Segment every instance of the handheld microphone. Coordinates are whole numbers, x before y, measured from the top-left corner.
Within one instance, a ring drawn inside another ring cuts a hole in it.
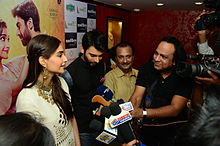
[[[119,125],[118,124],[117,130],[118,128],[117,137],[117,141],[120,143],[127,143],[135,139],[136,139],[135,135],[129,122],[124,122],[126,123],[123,123]],[[111,124],[110,123],[106,121],[111,121],[111,118],[114,117],[113,115],[117,116],[118,113],[121,117],[120,113],[123,112],[123,108],[119,107],[119,104],[117,103],[113,103],[111,104],[109,105],[111,106],[106,106],[101,109],[101,115],[105,117],[108,117],[106,118],[105,119],[105,123],[107,123],[107,125]],[[107,127],[111,130],[113,129],[108,126],[106,126]],[[112,128],[115,129],[117,128]],[[121,112],[121,108],[122,110]],[[107,130],[106,128],[105,130]],[[110,119],[107,119],[108,118]]]
[[[109,108],[111,112],[112,116],[109,119],[109,123],[112,128],[116,127],[122,124],[131,120],[132,118],[132,117],[128,111],[121,110],[121,109],[118,103],[113,103],[111,104],[110,104]]]
[[[104,106],[109,106],[109,102],[106,101],[103,97],[99,95],[95,95],[92,99],[92,102],[95,103],[96,102],[102,104]]]
[[[101,108],[100,115],[106,117],[106,118],[110,118],[111,114],[111,112],[108,106],[105,106]]]
[[[101,132],[96,138],[97,140],[106,144],[108,144],[112,142],[116,137],[117,133],[117,129],[113,129],[107,126],[109,124],[105,122],[104,126],[104,130],[103,127],[103,123],[95,119],[94,119],[90,122],[89,127],[92,129],[98,132],[100,132],[101,130]]]
[[[131,102],[127,102],[119,104],[120,107],[122,111],[126,111],[130,112],[130,111],[134,110],[133,106]]]
[[[116,103],[114,103],[110,104],[109,108],[111,112],[112,116],[110,118],[110,126],[113,127],[117,127],[118,129],[118,141],[122,143],[127,143],[131,141],[136,139],[136,137],[130,124],[128,121],[130,121],[132,118],[129,112],[131,106],[134,107],[130,104],[132,103],[123,103],[123,100],[120,100],[120,103],[122,104]],[[113,118],[113,122],[112,120]]]
[[[131,126],[130,122],[125,122],[127,123],[124,123],[120,125],[116,128],[118,128],[118,137],[120,137],[121,139],[118,138],[118,141],[121,143],[127,143],[131,141],[136,139],[136,137]]]
[[[106,101],[110,101],[111,100],[113,96],[113,92],[107,87],[103,85],[102,85],[98,87],[96,91],[96,95],[99,95],[103,97]]]

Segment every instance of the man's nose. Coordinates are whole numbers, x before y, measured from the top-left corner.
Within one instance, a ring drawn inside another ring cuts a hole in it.
[[[98,63],[99,63],[100,59],[101,61],[100,57],[96,56],[98,57],[95,57],[95,62]]]
[[[158,55],[157,54],[154,58],[155,61],[159,61],[160,60],[160,56]]]

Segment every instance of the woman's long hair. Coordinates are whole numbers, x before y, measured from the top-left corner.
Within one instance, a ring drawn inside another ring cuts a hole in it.
[[[39,76],[43,69],[43,67],[39,62],[39,57],[41,57],[41,56],[46,59],[49,59],[54,52],[56,51],[59,46],[61,42],[56,38],[52,36],[41,34],[42,35],[38,35],[33,38],[32,38],[27,47],[27,51],[29,64],[29,69],[28,74],[23,84],[23,88],[30,88],[35,85],[37,81]],[[68,119],[70,119],[73,117],[73,113],[71,104],[69,100],[68,99],[67,93],[62,89],[60,80],[59,80],[58,76],[54,75],[52,78],[52,96],[54,101],[58,106],[60,109],[61,107]]]

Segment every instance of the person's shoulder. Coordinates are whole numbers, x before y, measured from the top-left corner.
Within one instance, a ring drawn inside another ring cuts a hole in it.
[[[188,85],[188,87],[191,87],[194,83],[194,79],[189,77],[182,77],[178,75],[175,73],[174,78],[176,79],[177,83],[182,83],[179,85]]]
[[[17,60],[24,61],[27,59],[27,55],[20,55],[22,56],[17,56],[9,60],[8,63],[13,62]],[[6,64],[7,64],[7,63],[6,62]]]
[[[136,73],[138,73],[138,70],[134,68],[132,68],[132,71]]]
[[[64,92],[67,92],[68,88],[67,82],[65,81],[63,77],[59,76],[58,77],[61,83],[62,88],[66,91]]]
[[[105,74],[105,77],[114,76],[112,75],[117,74],[117,72],[116,68],[111,70]]]
[[[34,95],[33,94],[34,91],[36,91],[32,88],[24,88],[19,92],[18,97],[25,98],[28,96]]]
[[[61,83],[61,85],[66,84],[66,82],[63,77],[59,76],[57,76],[59,79]]]
[[[27,93],[32,92],[34,91],[33,87],[29,88],[23,88],[20,92],[19,94],[23,94]]]
[[[153,62],[151,62],[153,61],[142,64],[139,70],[151,70],[155,67],[153,67]]]
[[[13,58],[6,63],[4,65],[12,72],[18,77],[22,70],[23,66],[25,63],[26,62],[28,61],[26,55],[21,55],[23,56],[17,56]]]
[[[36,93],[35,89],[31,88],[23,88],[18,95],[17,98],[16,104],[23,104],[27,103],[27,104],[33,101],[34,101],[34,100],[36,96],[34,95],[36,95],[35,91]]]
[[[77,58],[68,65],[67,68],[71,67],[72,66],[76,65],[80,62],[81,62],[82,59],[79,57]]]
[[[114,75],[119,76],[120,76],[124,75],[123,71],[118,67],[114,68],[116,69],[113,69],[107,73]]]

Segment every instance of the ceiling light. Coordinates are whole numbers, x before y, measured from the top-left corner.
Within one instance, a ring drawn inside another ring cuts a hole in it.
[[[164,5],[164,3],[158,3],[155,5],[159,6],[159,7]]]
[[[200,1],[193,3],[196,5],[202,5],[204,3],[202,2],[198,2]]]
[[[120,7],[123,5],[120,3],[115,4]]]
[[[134,12],[139,12],[141,10],[139,9],[133,9]]]

